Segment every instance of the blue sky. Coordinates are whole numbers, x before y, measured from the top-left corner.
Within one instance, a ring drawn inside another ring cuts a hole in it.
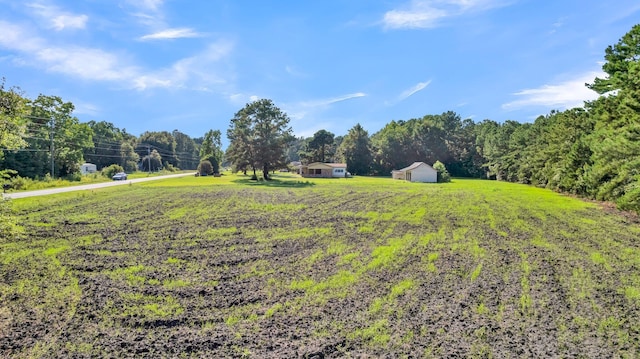
[[[583,85],[600,75],[605,48],[616,43],[640,19],[640,4],[635,0],[599,1],[591,0],[345,0],[299,1],[221,0],[0,0],[0,74],[9,86],[19,86],[31,99],[40,94],[59,96],[76,105],[75,115],[82,121],[109,121],[137,136],[145,131],[178,130],[198,138],[210,129],[220,129],[224,135],[235,112],[254,99],[268,98],[289,115],[295,134],[308,137],[321,128],[342,136],[358,122],[372,134],[392,120],[406,120],[453,110],[465,119],[528,122],[551,110],[575,107],[596,96]]]

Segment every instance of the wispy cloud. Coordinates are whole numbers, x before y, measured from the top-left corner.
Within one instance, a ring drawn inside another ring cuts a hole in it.
[[[167,29],[140,37],[140,40],[163,40],[167,39],[188,38],[192,38],[204,36],[190,28],[174,28],[172,29]]]
[[[144,26],[149,27],[155,30],[169,27],[165,22],[165,16],[162,9],[165,0],[127,0],[127,3],[132,10],[130,15],[137,19],[140,24]]]
[[[138,71],[134,67],[125,63],[116,55],[99,49],[79,47],[46,47],[38,50],[35,54],[38,61],[46,67],[48,71],[56,72],[74,76],[87,80],[105,80],[110,81],[125,80],[133,76]]]
[[[286,66],[285,67],[285,71],[289,74],[295,77],[301,78],[305,78],[309,76],[305,73],[300,71],[292,66],[288,65]]]
[[[0,47],[14,52],[13,62],[22,66],[42,68],[50,72],[60,73],[91,81],[113,81],[123,86],[140,90],[174,87],[178,88],[205,89],[209,86],[213,86],[225,83],[230,76],[230,71],[220,68],[219,61],[229,55],[233,48],[233,42],[223,40],[210,44],[205,50],[198,54],[178,60],[166,69],[156,70],[146,70],[129,62],[126,55],[109,52],[101,49],[76,46],[52,46],[44,39],[34,34],[32,29],[0,20]]]
[[[301,102],[299,106],[308,108],[311,107],[322,107],[330,105],[335,103],[349,100],[367,96],[366,94],[361,92],[354,93],[345,95],[332,98],[316,100]]]
[[[425,82],[421,82],[410,88],[402,92],[399,96],[396,102],[399,102],[404,100],[418,92],[426,88],[431,82],[431,80],[429,80]]]
[[[171,67],[152,73],[147,73],[136,78],[134,83],[137,90],[144,90],[156,87],[162,87],[183,88],[187,87],[204,91],[210,91],[209,86],[221,85],[227,83],[231,72],[220,69],[219,61],[228,56],[232,51],[235,45],[231,42],[226,40],[219,40],[218,42],[211,44],[202,52],[193,56],[176,61]]]
[[[74,14],[61,10],[57,7],[38,3],[27,4],[27,8],[31,9],[35,15],[48,22],[48,27],[60,31],[66,29],[84,29],[89,18],[87,15],[81,14]]]
[[[392,10],[385,13],[382,22],[385,29],[424,29],[437,27],[441,25],[443,20],[449,18],[471,13],[486,11],[491,9],[508,5],[509,1],[505,0],[412,0],[409,4],[397,9]]]
[[[161,6],[163,5],[164,1],[165,0],[128,0],[127,2],[133,6],[142,9],[140,10],[153,11],[158,11]]]
[[[405,100],[415,94],[425,89],[432,82],[429,80],[424,82],[420,82],[410,88],[406,89],[401,93],[393,100],[385,101],[385,106],[392,106],[396,104]]]
[[[322,128],[328,129],[336,124],[334,123],[329,123],[322,114],[334,104],[367,96],[367,94],[360,92],[329,98],[303,101],[296,103],[282,105],[283,110],[287,113],[292,120],[293,127],[297,129],[296,136],[310,136],[316,131]]]
[[[97,80],[122,80],[132,76],[138,71],[134,67],[126,63],[114,54],[98,49],[75,46],[62,47],[58,46],[52,46],[44,39],[33,34],[31,29],[4,21],[0,21],[0,31],[3,35],[0,39],[0,47],[13,51],[18,53],[14,57],[14,62],[24,66],[42,67],[48,71],[71,75],[84,79]]]
[[[584,102],[597,99],[598,94],[585,86],[585,83],[592,83],[595,77],[605,77],[605,73],[592,72],[588,72],[572,79],[560,82],[556,84],[549,84],[536,88],[522,90],[513,94],[521,99],[503,104],[502,107],[505,110],[514,110],[529,107],[538,107],[566,109],[583,106]]]
[[[99,115],[101,113],[101,109],[97,106],[89,103],[85,103],[81,101],[75,100],[74,102],[73,100],[74,108],[74,113],[77,114],[82,114],[86,115],[95,116]]]

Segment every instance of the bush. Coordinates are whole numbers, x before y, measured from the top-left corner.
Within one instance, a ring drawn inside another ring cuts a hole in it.
[[[69,174],[64,177],[67,180],[71,182],[79,182],[82,180],[82,176],[79,172],[75,172],[70,174]]]
[[[103,176],[110,178],[114,175],[119,172],[124,172],[124,170],[122,166],[115,164],[114,164],[107,167],[103,168],[101,172]]]
[[[128,160],[130,161],[126,161],[124,168],[125,172],[129,173],[134,172],[138,169],[138,164],[136,161]]]
[[[212,156],[207,156],[209,157],[202,158],[201,162],[203,161],[207,161],[211,164],[212,168],[212,173],[219,173],[220,169],[219,163],[215,157],[216,156],[210,155]]]
[[[20,176],[15,176],[10,182],[12,188],[16,190],[24,190],[28,188],[33,182],[34,181],[28,178],[24,178]]]
[[[438,161],[436,161],[433,166],[433,167],[437,172],[437,183],[450,182],[451,179],[450,176],[445,166],[442,162]]]
[[[198,173],[202,174],[211,175],[214,173],[214,169],[210,161],[206,160],[204,160],[199,163],[198,168]]]

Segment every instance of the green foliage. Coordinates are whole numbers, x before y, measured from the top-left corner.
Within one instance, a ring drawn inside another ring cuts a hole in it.
[[[189,170],[195,169],[199,163],[199,151],[195,141],[189,136],[175,129],[172,133],[176,145],[175,147],[177,162],[176,169]]]
[[[214,171],[214,169],[210,161],[206,160],[202,160],[198,166],[198,173],[203,174],[209,175],[213,175]]]
[[[640,60],[640,24],[637,24],[619,40],[617,44],[607,47],[605,51],[605,62],[602,67],[603,71],[609,76],[606,79],[596,78],[593,84],[588,85],[589,88],[601,94],[625,88],[632,80],[633,75],[630,68]]]
[[[17,149],[27,145],[23,138],[26,131],[26,122],[23,118],[27,113],[27,106],[28,100],[24,98],[21,90],[16,87],[5,89],[5,78],[0,79],[0,149]],[[0,151],[0,160],[2,160],[5,151]]]
[[[330,162],[335,152],[334,134],[323,129],[318,131],[310,138],[306,141],[304,147],[300,150],[299,155],[300,159],[306,163],[321,162]]]
[[[117,173],[121,172],[125,172],[122,166],[115,164],[109,166],[102,169],[101,174],[106,177],[110,178]]]
[[[371,170],[372,152],[371,142],[367,131],[358,123],[354,127],[350,129],[348,133],[344,138],[337,150],[338,157],[347,164],[347,170],[353,174],[360,175],[369,174]]]
[[[147,166],[145,170],[148,171],[148,160],[147,156],[151,156],[151,171],[156,171],[162,169],[168,164],[170,164],[175,167],[179,167],[179,162],[176,150],[177,144],[176,139],[173,134],[167,131],[146,131],[139,137],[138,141],[139,145],[137,150],[140,157],[143,157],[143,166]],[[149,149],[151,149],[151,153],[149,155]],[[156,161],[160,161],[160,163],[156,163]]]
[[[210,130],[205,134],[199,153],[199,157],[201,160],[208,160],[213,167],[213,172],[218,174],[220,170],[219,167],[222,162],[223,152],[221,148],[221,134],[220,130]]]
[[[437,182],[440,183],[449,182],[452,180],[451,179],[450,175],[445,166],[442,162],[438,161],[437,161],[433,164],[433,168],[437,171]]]
[[[96,165],[99,170],[112,164],[119,164],[123,166],[127,172],[131,172],[135,170],[135,165],[139,160],[140,156],[134,151],[133,143],[135,143],[135,137],[118,128],[112,123],[104,121],[89,121],[88,124],[92,132],[93,143],[94,145],[84,150],[84,157],[85,161]],[[130,162],[134,163],[133,168]]]
[[[264,179],[269,179],[269,171],[281,167],[286,167],[286,152],[287,144],[293,140],[292,130],[289,126],[289,117],[277,107],[269,99],[262,99],[248,104],[234,115],[227,133],[230,143],[226,153],[227,157],[233,164],[235,170],[245,171],[250,168],[254,170],[254,177],[256,169],[262,169]]]
[[[142,170],[148,172],[152,172],[159,171],[163,169],[163,161],[162,157],[159,152],[154,148],[149,155],[143,157],[141,161],[141,166]]]

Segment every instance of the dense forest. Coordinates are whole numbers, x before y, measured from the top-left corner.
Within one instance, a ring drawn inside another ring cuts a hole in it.
[[[309,138],[297,138],[290,136],[285,113],[280,121],[283,129],[278,138],[280,153],[274,155],[273,167],[292,161],[311,162],[346,162],[350,172],[357,175],[390,175],[390,171],[420,161],[429,163],[442,162],[453,176],[487,178],[529,184],[600,200],[613,201],[623,209],[640,211],[640,25],[636,25],[615,44],[606,48],[603,68],[607,78],[596,78],[588,87],[601,95],[597,100],[585,103],[583,107],[551,112],[528,124],[510,120],[500,123],[488,119],[478,122],[462,118],[453,111],[415,119],[392,121],[371,135],[358,123],[345,134],[337,135],[322,129]],[[247,149],[235,146],[241,137],[245,139],[249,132],[238,130],[243,128],[241,115],[255,106],[250,104],[233,118],[228,133],[231,145],[223,159],[219,130],[210,130],[201,138],[192,138],[180,131],[146,132],[137,137],[107,122],[80,123],[72,114],[74,105],[57,97],[41,95],[32,100],[25,97],[18,87],[5,88],[2,80],[0,91],[0,168],[24,177],[75,176],[82,162],[95,163],[99,169],[116,163],[127,171],[167,169],[195,169],[205,159],[216,168],[226,160],[236,170],[247,170]],[[269,165],[257,167],[267,175]]]

